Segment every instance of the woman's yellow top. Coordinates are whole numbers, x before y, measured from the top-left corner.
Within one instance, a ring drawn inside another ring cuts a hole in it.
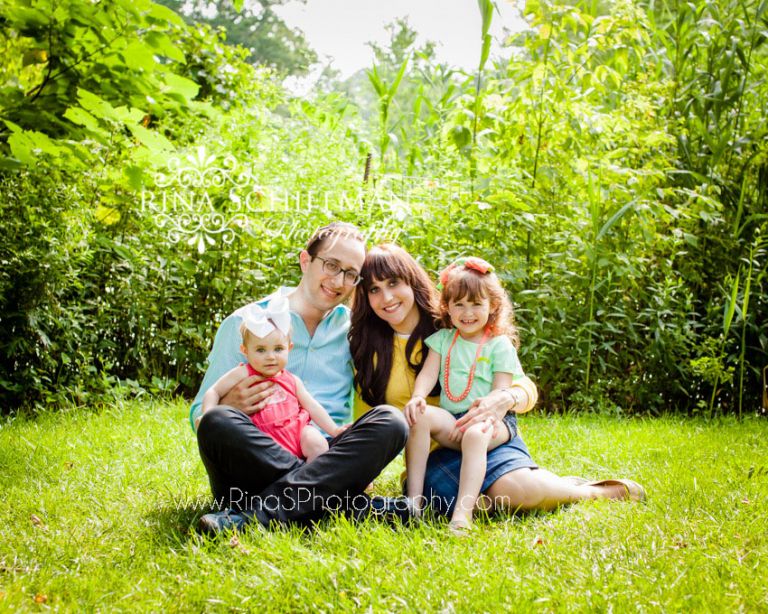
[[[393,339],[393,355],[391,375],[385,391],[385,403],[402,410],[411,398],[414,386],[416,375],[409,365],[405,358],[405,354],[408,337],[394,334]],[[354,420],[367,412],[372,408],[358,395],[356,390],[354,408]],[[413,349],[411,356],[413,362],[418,362],[422,349],[422,344],[418,341]],[[427,404],[439,407],[439,396],[427,398]]]
[[[385,393],[385,403],[402,410],[411,398],[416,377],[405,358],[406,345],[409,337],[397,334],[393,334],[393,357],[391,374]],[[517,413],[523,413],[532,409],[538,398],[538,393],[535,385],[527,376],[514,381],[511,387],[518,387],[523,389],[526,393],[528,400],[526,407],[517,409]],[[354,414],[355,420],[372,408],[355,391]],[[422,350],[422,345],[420,341],[414,347],[411,356],[413,362],[417,362]],[[439,407],[439,396],[433,396],[426,399],[428,405]]]

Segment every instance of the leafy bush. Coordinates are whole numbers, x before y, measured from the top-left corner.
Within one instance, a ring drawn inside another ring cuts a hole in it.
[[[758,407],[760,370],[768,363],[768,241],[768,139],[763,112],[768,102],[768,57],[764,43],[765,2],[725,0],[676,7],[623,0],[612,4],[527,2],[529,29],[511,38],[511,59],[493,62],[484,54],[478,73],[464,75],[436,62],[430,45],[415,47],[415,34],[403,21],[393,27],[391,48],[376,47],[377,66],[368,73],[370,91],[360,102],[361,80],[305,99],[290,99],[270,75],[245,63],[246,51],[223,45],[220,32],[187,27],[175,14],[146,0],[120,0],[110,15],[97,3],[72,0],[53,12],[24,0],[6,3],[0,42],[9,59],[0,72],[2,235],[0,239],[1,400],[4,410],[70,397],[85,402],[119,382],[140,389],[195,392],[215,329],[227,312],[279,285],[298,281],[297,252],[314,227],[337,217],[360,224],[375,239],[398,240],[434,273],[460,254],[480,254],[495,264],[515,303],[523,336],[522,360],[542,390],[542,404],[555,411],[748,413]],[[492,6],[484,1],[484,41]]]

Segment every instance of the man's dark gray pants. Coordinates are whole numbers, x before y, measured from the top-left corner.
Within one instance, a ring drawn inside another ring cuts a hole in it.
[[[200,455],[209,477],[212,492],[219,511],[228,508],[254,516],[266,527],[273,521],[283,524],[308,524],[334,511],[360,518],[367,515],[371,507],[371,500],[363,491],[394,458],[404,446],[408,435],[407,424],[401,412],[390,406],[383,405],[373,409],[355,422],[350,428],[331,440],[329,450],[310,463],[306,463],[286,450],[254,425],[246,414],[229,406],[218,406],[203,414],[197,433]]]

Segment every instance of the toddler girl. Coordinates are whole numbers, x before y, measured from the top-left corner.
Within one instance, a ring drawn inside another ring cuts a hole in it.
[[[407,470],[407,493],[418,511],[423,507],[424,479],[431,438],[443,446],[462,451],[458,496],[449,527],[453,532],[460,533],[471,527],[473,510],[476,504],[486,469],[487,452],[510,439],[510,432],[515,430],[514,422],[503,430],[494,429],[487,423],[472,424],[463,432],[456,427],[456,421],[478,400],[496,389],[509,387],[515,378],[525,377],[516,354],[517,332],[514,326],[511,305],[491,265],[480,258],[463,258],[453,263],[440,274],[440,290],[439,319],[444,328],[426,339],[426,344],[430,349],[425,363],[415,382],[412,397],[403,410],[411,430],[406,446]],[[428,406],[425,399],[437,382],[439,376],[442,388],[439,408]]]
[[[328,442],[319,430],[309,424],[311,420],[333,437],[342,432],[345,427],[338,427],[326,411],[308,392],[300,379],[285,369],[291,344],[290,337],[290,316],[288,298],[277,297],[270,300],[265,310],[256,305],[244,314],[240,330],[242,337],[241,352],[247,357],[247,362],[234,368],[222,376],[204,395],[202,405],[203,412],[215,407],[233,386],[248,376],[257,375],[276,384],[273,394],[268,398],[263,408],[250,416],[252,423],[290,452],[309,462],[329,449]]]

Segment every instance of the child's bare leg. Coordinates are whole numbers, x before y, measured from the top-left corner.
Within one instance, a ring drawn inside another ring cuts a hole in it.
[[[301,431],[300,444],[302,452],[306,459],[306,462],[310,462],[320,455],[328,451],[329,447],[328,442],[318,429],[310,425],[306,425]]]
[[[505,427],[494,438],[491,426],[480,424],[471,425],[464,433],[461,444],[462,456],[458,495],[451,521],[451,526],[459,529],[471,527],[472,521],[472,515],[478,499],[487,468],[487,452],[509,439],[509,434]]]
[[[417,421],[410,429],[405,449],[406,453],[407,484],[406,495],[413,500],[417,513],[423,509],[425,503],[423,495],[425,475],[431,440],[431,434],[449,432],[454,428],[455,420],[448,411],[428,406],[423,414],[419,415]]]

